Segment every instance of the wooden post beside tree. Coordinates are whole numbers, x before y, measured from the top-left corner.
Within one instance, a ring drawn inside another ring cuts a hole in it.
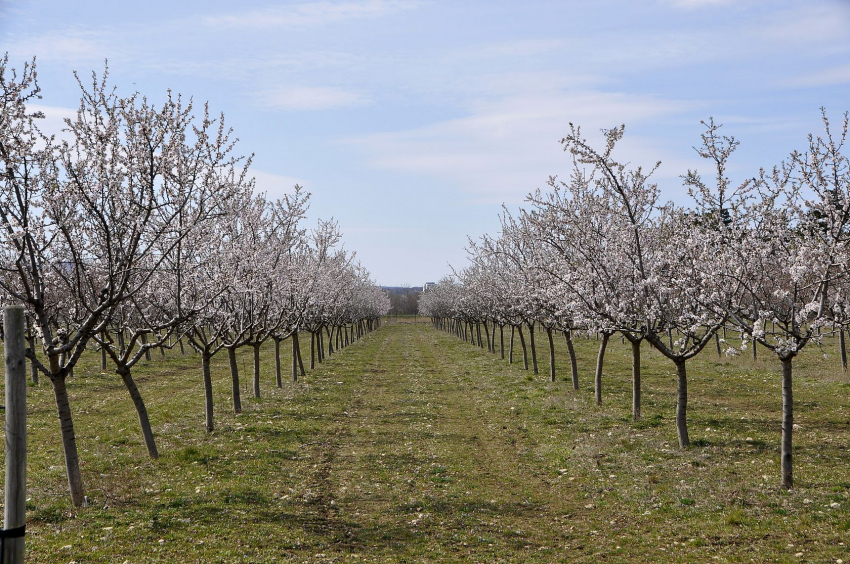
[[[6,424],[6,468],[4,522],[2,534],[2,563],[7,564],[24,564],[24,539],[26,516],[26,441],[27,437],[26,420],[26,348],[25,339],[26,327],[23,306],[7,306],[4,310],[5,380]]]

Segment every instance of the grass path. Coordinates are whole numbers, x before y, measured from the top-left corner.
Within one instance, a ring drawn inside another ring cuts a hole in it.
[[[537,377],[425,324],[387,325],[332,357],[301,381],[273,388],[272,357],[264,352],[263,399],[244,399],[244,412],[236,417],[229,409],[229,379],[225,358],[215,358],[216,432],[204,434],[199,361],[178,355],[148,364],[138,372],[163,456],[158,462],[147,461],[130,404],[117,377],[100,373],[94,358],[80,368],[70,391],[91,507],[74,512],[67,502],[52,396],[46,385],[30,388],[30,499],[27,549],[30,562],[423,562],[772,561],[850,561],[845,539],[850,533],[850,474],[846,448],[850,438],[845,382],[799,376],[800,421],[813,435],[799,434],[798,489],[788,493],[777,489],[775,408],[764,370],[707,359],[692,370],[692,429],[697,446],[684,452],[676,448],[672,421],[673,381],[664,360],[647,352],[644,369],[644,421],[630,423],[627,348],[611,344],[603,407],[594,406],[590,379],[595,341],[577,341],[583,388],[575,393],[568,381],[547,382],[545,365]],[[248,353],[239,361],[247,376]]]
[[[506,550],[546,550],[557,538],[541,518],[561,513],[577,504],[572,496],[551,490],[551,477],[542,476],[540,468],[524,462],[523,426],[510,421],[510,407],[492,407],[485,397],[495,391],[487,383],[474,384],[468,370],[458,373],[458,365],[447,363],[438,353],[445,339],[424,328],[407,325],[386,332],[373,359],[362,358],[366,348],[353,352],[349,362],[365,364],[364,375],[351,383],[351,401],[334,418],[333,438],[317,446],[316,457],[323,461],[314,477],[321,515],[339,547],[373,556],[430,555],[434,558],[449,559],[458,554],[479,554],[483,561],[496,558]]]

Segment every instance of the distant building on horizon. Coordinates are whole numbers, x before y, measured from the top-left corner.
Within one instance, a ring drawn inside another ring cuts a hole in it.
[[[423,292],[427,292],[430,288],[436,285],[436,283],[432,282],[425,282],[422,289]]]

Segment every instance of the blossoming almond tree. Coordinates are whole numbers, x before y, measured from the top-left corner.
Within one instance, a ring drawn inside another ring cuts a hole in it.
[[[848,272],[848,257],[850,250],[850,178],[847,158],[842,152],[848,129],[848,118],[846,114],[841,132],[834,137],[824,111],[825,138],[809,136],[809,147],[805,153],[792,153],[790,161],[767,172],[762,170],[756,182],[760,197],[749,204],[749,227],[745,232],[747,252],[740,252],[736,262],[738,270],[730,279],[746,288],[745,297],[730,318],[745,336],[775,353],[782,366],[782,404],[781,483],[784,488],[793,488],[793,360],[808,343],[820,340],[820,329],[834,322],[836,312],[840,313]]]
[[[4,135],[4,146],[11,139],[18,155],[7,160],[1,208],[6,230],[11,236],[3,248],[17,256],[6,264],[3,289],[18,302],[27,304],[44,347],[45,363],[31,350],[30,358],[53,385],[59,417],[72,502],[79,507],[85,500],[75,435],[65,381],[91,339],[105,330],[111,312],[129,301],[142,298],[150,280],[164,260],[162,242],[174,233],[174,226],[190,195],[174,192],[164,178],[165,161],[183,140],[183,131],[191,120],[189,109],[170,97],[158,110],[137,94],[123,99],[108,88],[106,72],[99,80],[95,75],[90,89],[81,85],[82,97],[76,117],[65,121],[72,139],[55,148],[50,139],[39,138],[31,116],[26,114],[26,99],[4,82],[3,89],[12,104],[5,105],[4,120],[16,123],[12,136]],[[54,321],[61,317],[68,321],[61,338],[54,338]],[[38,159],[40,174],[34,174],[33,159]],[[176,242],[187,234],[185,230],[169,240]],[[37,138],[44,148],[35,147]]]
[[[643,337],[676,366],[677,382],[676,426],[680,447],[687,447],[690,443],[687,428],[687,403],[688,399],[686,361],[701,352],[727,318],[722,307],[728,302],[731,289],[719,283],[726,280],[722,272],[730,266],[720,256],[717,238],[711,230],[703,229],[690,213],[673,205],[657,206],[658,192],[656,186],[647,181],[658,164],[646,174],[640,167],[633,170],[613,158],[612,152],[625,131],[623,126],[605,131],[605,148],[600,152],[591,147],[576,128],[562,141],[567,151],[571,152],[579,163],[591,166],[597,176],[594,187],[612,203],[611,211],[616,213],[627,227],[620,242],[621,252],[612,256],[631,268],[630,280],[633,291],[629,293],[633,303],[617,321],[618,330],[633,332],[638,328]],[[665,338],[675,332],[680,337],[674,342]]]

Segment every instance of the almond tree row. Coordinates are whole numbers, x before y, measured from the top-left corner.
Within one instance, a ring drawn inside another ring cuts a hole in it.
[[[104,370],[110,360],[134,402],[147,449],[152,458],[159,456],[143,397],[131,374],[134,366],[154,350],[187,343],[200,357],[205,393],[205,429],[214,429],[211,359],[224,349],[230,358],[233,410],[241,411],[237,349],[253,347],[253,393],[261,397],[260,346],[271,339],[275,345],[277,386],[282,385],[279,349],[284,338],[292,340],[292,379],[304,373],[299,334],[311,335],[311,364],[377,326],[390,305],[387,297],[341,246],[337,223],[320,221],[315,229],[304,228],[309,195],[296,185],[294,192],[275,202],[256,192],[248,158],[236,154],[236,141],[222,116],[212,117],[206,105],[197,117],[192,103],[170,93],[159,107],[138,93],[122,98],[107,82],[107,73],[86,85],[78,78],[82,97],[75,117],[66,121],[63,139],[43,134],[37,124],[42,115],[31,107],[40,98],[34,62],[18,73],[9,67],[7,55],[0,62],[0,295],[4,303],[24,304],[31,327],[28,356],[33,366],[33,377],[46,376],[53,385],[72,503],[80,507],[85,499],[74,427],[66,384],[86,349],[100,348]]]
[[[421,314],[430,316],[435,325],[481,345],[480,328],[483,324],[489,349],[495,352],[495,330],[499,328],[500,352],[504,358],[504,326],[511,326],[511,354],[515,332],[522,343],[524,364],[528,367],[523,329],[529,331],[533,369],[537,372],[533,333],[536,324],[545,330],[549,340],[551,378],[555,380],[554,333],[562,332],[568,344],[574,388],[579,384],[571,337],[577,330],[601,336],[594,382],[597,403],[602,403],[602,365],[608,340],[617,332],[631,343],[633,354],[633,418],[638,420],[641,408],[640,353],[644,340],[674,364],[677,377],[676,430],[681,448],[689,447],[687,362],[714,342],[718,353],[736,354],[757,344],[773,352],[781,365],[782,412],[781,485],[792,488],[793,360],[808,343],[818,343],[830,331],[838,329],[845,359],[843,332],[850,303],[850,166],[844,145],[848,134],[848,114],[836,133],[823,109],[824,135],[809,137],[805,152],[795,152],[771,170],[760,170],[739,184],[732,184],[727,174],[728,163],[739,142],[720,133],[720,126],[709,120],[697,151],[711,169],[711,181],[692,170],[681,176],[693,202],[691,208],[661,202],[657,185],[650,180],[658,165],[634,168],[614,157],[616,145],[623,138],[624,126],[604,131],[604,146],[594,148],[573,124],[562,143],[573,164],[568,182],[551,176],[548,189],[533,192],[516,216],[503,212],[499,237],[484,236],[469,244],[470,265],[420,297]],[[719,336],[730,330],[740,335],[740,344],[734,347]]]

